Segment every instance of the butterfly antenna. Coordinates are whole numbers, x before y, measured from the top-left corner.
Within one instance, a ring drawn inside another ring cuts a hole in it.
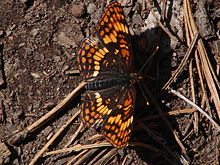
[[[140,74],[141,72],[145,67],[153,56],[155,55],[159,48],[159,46],[157,46],[155,50],[151,56],[149,57],[140,70],[137,74]]]
[[[142,87],[139,81],[137,81],[140,88],[140,90],[147,104],[148,101],[147,96],[146,96]]]

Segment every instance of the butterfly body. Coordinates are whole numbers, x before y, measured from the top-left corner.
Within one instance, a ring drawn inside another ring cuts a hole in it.
[[[81,119],[87,126],[92,127],[99,131],[111,143],[118,148],[127,146],[130,139],[132,130],[133,116],[136,94],[133,82],[136,77],[133,73],[133,57],[128,27],[120,3],[116,2],[113,2],[107,6],[99,20],[97,28],[97,37],[85,39],[78,53],[79,70],[87,83],[86,90],[82,95],[81,114]]]

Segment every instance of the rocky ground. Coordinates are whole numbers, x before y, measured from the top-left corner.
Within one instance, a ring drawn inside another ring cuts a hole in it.
[[[198,35],[192,47],[193,37],[189,27],[192,25],[186,15],[186,10],[190,8],[183,5],[189,0],[162,1],[158,0],[153,1],[145,0],[123,0],[122,5],[130,29],[135,60],[135,66],[137,73],[159,46],[155,54],[150,59],[142,72],[144,79],[141,83],[141,88],[137,85],[137,92],[134,127],[131,146],[117,150],[112,147],[105,147],[86,149],[79,151],[61,153],[39,158],[36,164],[68,164],[72,159],[72,164],[196,164],[219,164],[219,128],[211,122],[188,103],[171,93],[171,88],[181,93],[207,112],[210,117],[219,123],[219,84],[215,77],[219,78],[220,23],[218,20],[220,16],[220,2],[214,0],[190,1],[191,12],[198,28]],[[18,143],[14,144],[11,139],[20,131],[24,130],[48,112],[66,97],[69,93],[75,89],[82,79],[77,73],[78,67],[76,56],[82,42],[86,37],[95,35],[96,24],[102,12],[103,1],[87,0],[53,0],[49,1],[41,0],[5,0],[0,2],[0,135],[0,164],[29,164],[36,154],[71,116],[78,112],[77,108],[80,103],[80,94],[72,102],[48,122],[36,130],[30,133],[28,137]],[[79,127],[81,120],[77,117],[73,121],[58,138],[46,151],[51,151],[64,148]],[[80,129],[80,132],[70,146],[91,144],[99,140],[89,138],[97,133],[92,129]],[[175,73],[184,58],[190,51],[191,55],[183,65],[175,78],[167,88],[162,88]],[[206,61],[210,62],[209,69],[204,67],[201,52],[207,52]],[[162,117],[158,114],[160,108],[164,112]],[[200,49],[201,43],[201,38],[205,49]],[[211,67],[214,72],[209,72]]]

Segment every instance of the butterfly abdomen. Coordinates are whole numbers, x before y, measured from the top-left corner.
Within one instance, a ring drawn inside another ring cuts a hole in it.
[[[109,88],[116,86],[122,85],[125,86],[128,84],[129,84],[130,78],[130,76],[126,74],[120,74],[114,77],[109,77],[105,79],[97,80],[90,82],[88,80],[88,83],[85,88],[89,90],[99,90]]]

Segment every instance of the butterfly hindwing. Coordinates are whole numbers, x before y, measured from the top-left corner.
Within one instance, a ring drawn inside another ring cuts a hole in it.
[[[81,112],[81,117],[83,122],[87,125],[93,128],[100,129],[101,134],[105,135],[106,138],[114,145],[118,147],[122,147],[128,144],[128,140],[130,139],[133,117],[133,113],[135,100],[135,89],[131,85],[124,87],[118,86],[106,89],[95,91],[89,91],[89,90],[82,95],[82,100],[83,102],[81,106],[82,111]]]

